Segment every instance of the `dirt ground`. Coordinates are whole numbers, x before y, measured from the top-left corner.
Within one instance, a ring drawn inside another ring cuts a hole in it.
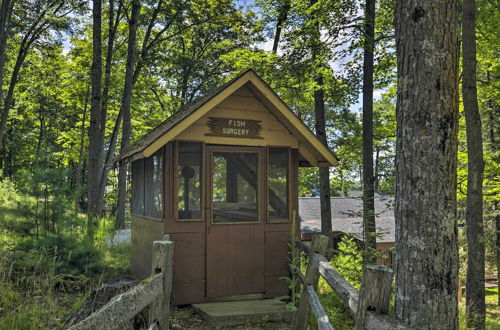
[[[205,323],[203,319],[199,316],[191,306],[187,305],[186,306],[172,307],[171,313],[170,324],[171,329],[177,330],[184,329],[211,329]],[[281,330],[290,329],[290,324],[286,322],[261,322],[257,323],[249,323],[241,325],[221,328],[218,329],[237,329],[241,330],[246,329],[266,329]]]

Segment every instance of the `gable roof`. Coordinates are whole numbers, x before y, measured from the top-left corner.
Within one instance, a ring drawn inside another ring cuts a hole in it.
[[[332,232],[342,232],[354,235],[358,239],[363,240],[362,230],[363,218],[362,214],[363,210],[363,202],[361,197],[331,197],[332,223]],[[395,242],[395,222],[393,206],[394,200],[394,196],[387,196],[383,197],[375,197],[374,201],[375,205],[375,216],[377,236],[377,242],[382,243],[388,243]],[[321,226],[320,197],[299,197],[299,217],[301,222],[300,229],[302,234],[307,234],[316,233],[321,231]]]
[[[131,158],[133,160],[151,156],[155,152],[200,118],[243,86],[247,86],[258,100],[300,141],[299,151],[312,165],[323,166],[337,166],[338,160],[334,153],[318,139],[316,135],[308,128],[278,96],[253,70],[249,69],[218,88],[169,117],[163,122],[125,150],[116,158],[115,162]]]

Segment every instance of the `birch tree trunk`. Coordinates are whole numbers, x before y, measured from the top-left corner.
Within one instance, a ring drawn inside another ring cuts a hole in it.
[[[395,310],[398,319],[417,329],[458,329],[457,295],[458,275],[458,258],[456,212],[456,189],[458,110],[458,0],[398,0],[396,4],[396,35],[398,63],[396,183],[396,278],[397,290]]]
[[[463,72],[462,85],[463,101],[466,123],[468,166],[467,201],[466,211],[467,253],[466,303],[467,325],[472,328],[479,329],[484,329],[485,325],[485,252],[483,222],[483,183],[484,167],[482,137],[482,124],[478,106],[476,82],[476,41],[475,36],[476,0],[464,0],[462,10],[462,44]]]
[[[138,19],[140,8],[140,0],[134,0],[132,4],[132,9],[129,21],[129,35],[127,57],[125,79],[124,87],[122,97],[122,102],[120,111],[122,112],[123,120],[122,132],[121,149],[123,151],[129,146],[131,134],[131,115],[130,111],[131,105],[131,100],[134,83],[134,76],[136,57],[136,43]],[[118,180],[118,204],[117,217],[115,227],[119,229],[123,228],[125,224],[126,181],[128,164],[122,164],[119,169]]]
[[[364,249],[363,264],[372,264],[376,262],[376,255],[373,253],[376,248],[376,232],[375,217],[374,194],[373,152],[373,76],[374,54],[374,35],[375,13],[375,0],[366,0],[365,5],[365,20],[364,43],[363,76],[363,134],[362,138],[363,146],[363,227]]]

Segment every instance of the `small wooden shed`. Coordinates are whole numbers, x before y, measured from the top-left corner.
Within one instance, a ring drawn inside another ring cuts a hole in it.
[[[335,156],[306,126],[254,71],[248,70],[206,96],[176,113],[118,156],[118,162],[131,162],[132,172],[132,271],[138,278],[145,278],[150,274],[152,242],[161,239],[166,232],[175,243],[174,256],[173,300],[176,305],[201,302],[278,296],[289,293],[286,284],[280,277],[289,276],[288,252],[292,215],[298,214],[298,166],[334,166],[337,161]]]

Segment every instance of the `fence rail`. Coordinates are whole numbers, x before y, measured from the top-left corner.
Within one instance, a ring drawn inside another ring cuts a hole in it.
[[[110,329],[118,329],[140,312],[147,306],[150,305],[149,318],[149,329],[168,329],[169,323],[170,300],[172,283],[173,257],[174,244],[166,234],[163,241],[154,241],[153,246],[152,275],[127,291],[111,299],[108,303],[79,323],[69,328],[71,330]]]
[[[367,266],[363,276],[360,292],[355,288],[337,272],[323,255],[326,253],[328,245],[328,237],[317,234],[313,239],[310,247],[302,241],[297,241],[297,248],[308,256],[307,270],[305,275],[299,271],[298,276],[303,285],[301,297],[294,322],[293,328],[298,330],[307,328],[308,319],[311,312],[317,317],[319,329],[333,329],[326,313],[315,291],[317,287],[320,275],[323,278],[355,315],[357,330],[365,329],[388,330],[396,329],[401,330],[408,330],[412,328],[387,315],[391,292],[392,278],[393,274],[392,269],[386,266],[378,265]]]

